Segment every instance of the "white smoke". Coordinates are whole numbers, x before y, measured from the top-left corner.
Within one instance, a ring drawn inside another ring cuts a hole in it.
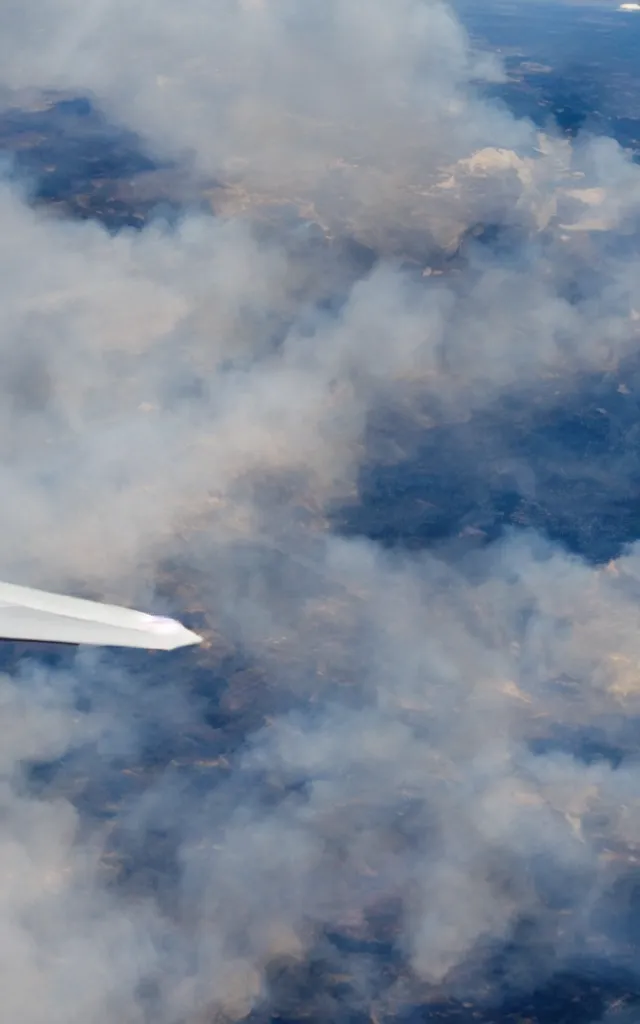
[[[367,948],[383,908],[394,907],[393,946],[404,967],[384,984],[376,957],[344,956],[349,989],[342,1002],[373,1006],[383,1015],[441,992],[482,1000],[536,985],[585,954],[633,969],[634,932],[622,903],[640,832],[634,745],[638,680],[636,546],[599,568],[529,533],[459,556],[385,553],[370,541],[341,539],[328,523],[334,505],[356,498],[362,464],[406,455],[405,437],[371,432],[376,416],[391,412],[415,434],[466,422],[510,399],[525,411],[578,390],[586,375],[607,373],[627,395],[623,366],[637,354],[637,265],[616,243],[634,228],[640,179],[633,163],[610,140],[567,146],[481,99],[476,82],[500,76],[494,61],[473,52],[453,13],[441,3],[201,3],[138,5],[44,1],[28,11],[1,0],[0,53],[8,103],[21,88],[88,90],[102,107],[212,191],[224,215],[189,214],[173,230],[159,223],[119,234],[33,210],[15,184],[2,184],[0,379],[1,466],[0,563],[5,577],[38,585],[90,588],[98,597],[161,604],[181,601],[200,614],[211,646],[170,661],[120,663],[78,655],[66,671],[29,664],[2,677],[5,741],[0,766],[4,1014],[8,1022],[191,1022],[244,1016],[274,995],[274,962],[295,971],[335,933]],[[282,228],[265,233],[257,214],[281,202],[321,226],[321,245]],[[444,261],[481,222],[508,228],[508,250],[467,242],[458,263]],[[380,256],[366,273],[355,267],[344,238],[370,245]],[[510,942],[516,948],[498,984],[488,965]],[[589,763],[579,744],[589,730],[607,755]],[[511,472],[537,495],[536,471],[523,460]]]

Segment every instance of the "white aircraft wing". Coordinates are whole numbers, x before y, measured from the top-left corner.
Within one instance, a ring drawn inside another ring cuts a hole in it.
[[[154,616],[121,607],[60,595],[0,582],[0,639],[170,650],[202,642],[202,638],[173,619]]]

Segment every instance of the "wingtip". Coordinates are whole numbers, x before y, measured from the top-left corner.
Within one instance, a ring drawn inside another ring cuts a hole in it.
[[[142,615],[145,628],[151,632],[157,639],[158,646],[167,649],[178,649],[184,647],[197,645],[203,643],[203,638],[187,628],[177,620],[158,616]]]
[[[185,628],[184,634],[184,641],[183,646],[191,646],[198,645],[202,643],[204,638],[195,633]]]

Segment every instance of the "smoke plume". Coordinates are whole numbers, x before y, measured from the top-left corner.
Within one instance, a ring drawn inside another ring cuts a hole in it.
[[[638,771],[640,557],[633,508],[622,539],[609,536],[608,516],[632,500],[637,475],[638,217],[640,170],[613,141],[544,134],[486,97],[482,85],[501,80],[500,63],[472,46],[450,8],[440,2],[216,0],[127,5],[115,0],[40,0],[29,8],[0,0],[0,77],[5,111],[66,94],[89,96],[111,120],[136,132],[152,158],[170,167],[180,194],[199,197],[173,225],[159,214],[138,230],[109,231],[96,220],[73,220],[33,201],[33,183],[9,167],[0,186],[0,478],[0,569],[3,578],[184,614],[206,635],[205,647],[165,657],[94,652],[44,656],[8,647],[0,687],[5,732],[0,759],[0,906],[2,1019],[23,1024],[190,1024],[237,1019],[405,1020],[434,1006],[513,1007],[559,977],[598,976],[603,994],[582,1020],[615,1014],[615,977],[637,984]],[[583,453],[572,431],[579,420],[595,437]],[[391,507],[410,541],[394,546]]]

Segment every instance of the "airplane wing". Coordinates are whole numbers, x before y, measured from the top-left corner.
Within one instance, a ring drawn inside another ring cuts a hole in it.
[[[202,638],[173,619],[154,616],[129,609],[0,582],[0,639],[11,640],[142,648],[147,649],[170,650],[202,642]]]

